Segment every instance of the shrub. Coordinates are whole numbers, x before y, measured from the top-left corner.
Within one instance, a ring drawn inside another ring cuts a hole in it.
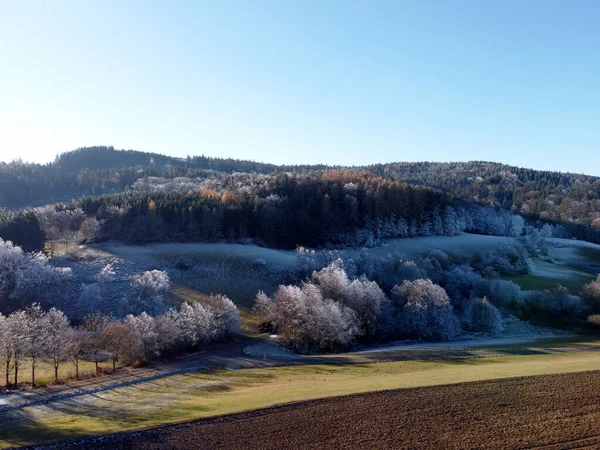
[[[422,339],[449,340],[456,337],[460,331],[460,326],[446,292],[442,287],[434,284],[429,280],[420,279],[412,282],[406,280],[401,286],[393,288],[397,304],[403,305],[400,325],[403,332],[413,337]]]
[[[600,328],[600,314],[595,314],[588,316],[587,320],[588,324],[592,325],[592,326]]]
[[[595,311],[600,312],[600,274],[597,279],[585,285],[582,291],[583,297],[590,306]]]
[[[35,380],[35,384],[34,387],[37,388],[44,388],[48,386],[48,382],[46,379],[42,378],[38,378]]]
[[[502,323],[501,316],[498,310],[485,297],[471,300],[467,305],[464,311],[463,320],[466,328],[473,331],[487,331],[496,333],[502,330]]]

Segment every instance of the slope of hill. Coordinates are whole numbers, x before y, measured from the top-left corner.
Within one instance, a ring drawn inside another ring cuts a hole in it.
[[[112,147],[89,147],[62,154],[52,163],[44,165],[16,163],[0,163],[0,207],[17,208],[126,191],[139,181],[154,177],[161,177],[168,180],[179,179],[208,179],[237,172],[263,174],[309,173],[332,169],[323,165],[283,166],[247,161],[196,156],[183,159],[152,153],[129,150],[116,150]],[[597,240],[593,230],[600,230],[600,178],[586,175],[530,170],[497,163],[475,161],[451,163],[393,163],[372,165],[355,169],[385,178],[433,188],[442,192],[451,198],[515,211],[531,219],[568,225],[572,234],[583,239]]]

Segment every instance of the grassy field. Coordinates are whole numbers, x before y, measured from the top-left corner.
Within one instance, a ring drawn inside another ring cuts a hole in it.
[[[36,364],[36,384],[39,386],[45,382],[51,385],[54,381],[54,367],[48,362],[43,361]],[[19,384],[31,384],[31,363],[29,359],[25,358],[19,363]],[[64,382],[75,379],[75,366],[70,362],[64,362],[59,368],[58,374],[59,376],[59,382]],[[79,368],[79,373],[81,380],[95,376],[96,371],[94,363],[89,361],[80,361]],[[105,372],[112,372],[112,362],[105,361],[99,364],[100,369]],[[0,380],[0,387],[5,386],[5,377],[3,371]],[[11,372],[10,383],[14,382],[14,372]],[[117,368],[121,368],[121,364],[117,363]]]
[[[84,448],[92,450],[123,448],[131,450],[161,450],[167,448],[190,450],[205,448],[259,450],[285,448],[336,449],[373,448],[382,449],[431,449],[464,450],[466,444],[472,449],[502,450],[533,449],[600,449],[600,393],[597,388],[600,383],[600,370],[574,373],[513,378],[376,392],[308,401],[196,421],[182,425],[165,426],[149,430],[123,434],[114,434],[63,446],[64,450]]]
[[[571,294],[576,295],[580,293],[584,285],[595,279],[592,275],[583,275],[573,276],[569,278],[556,278],[531,275],[505,276],[502,278],[513,282],[525,290],[549,290],[555,288],[559,285],[567,288]]]
[[[563,373],[592,370],[600,370],[600,351],[578,351],[575,345],[569,345],[564,352],[546,354],[542,351],[498,357],[481,357],[403,361],[345,365],[333,364],[235,370],[223,370],[174,376],[134,386],[119,388],[54,404],[24,408],[18,411],[2,413],[3,419],[0,425],[0,446],[7,447],[17,445],[37,444],[50,441],[154,426],[163,424],[244,411],[290,402],[383,390],[447,384],[522,376]]]

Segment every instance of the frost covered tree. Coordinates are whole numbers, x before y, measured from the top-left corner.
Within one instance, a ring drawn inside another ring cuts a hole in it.
[[[401,285],[394,288],[394,296],[397,305],[402,306],[402,313],[401,326],[406,333],[417,338],[449,340],[457,336],[460,330],[459,322],[454,312],[448,296],[444,289],[428,280],[421,279],[413,281],[406,281]]]
[[[143,312],[137,316],[129,315],[125,317],[124,324],[136,333],[142,345],[144,357],[148,358],[154,355],[159,355],[162,349],[161,350],[159,335],[156,327],[155,318],[152,317],[145,312]]]
[[[238,331],[241,322],[239,312],[231,300],[224,296],[210,296],[205,302],[195,302],[191,304],[186,302],[181,305],[179,311],[169,311],[166,317],[170,317],[176,325],[179,335],[179,339],[184,345],[193,346],[203,343],[221,340],[230,334]]]
[[[370,281],[364,276],[351,281],[342,266],[342,260],[338,259],[319,271],[314,271],[310,279],[299,286],[280,286],[271,299],[262,292],[257,295],[255,309],[261,316],[263,321],[262,328],[276,331],[284,342],[299,351],[322,350],[331,350],[351,344],[358,337],[369,339],[374,337],[381,323],[382,308],[389,301],[376,282]],[[362,267],[360,256],[358,261],[354,266],[355,271]]]
[[[12,370],[13,358],[12,354],[13,350],[10,331],[9,326],[8,318],[0,313],[0,361],[5,372],[5,385],[9,387],[9,377]]]
[[[77,302],[77,312],[80,317],[86,315],[100,312],[102,307],[103,299],[102,290],[99,283],[83,284]]]
[[[597,312],[600,311],[600,275],[598,275],[597,279],[585,285],[582,291],[583,296],[584,300],[588,303],[593,310]]]
[[[14,312],[8,316],[6,323],[8,336],[8,346],[10,347],[12,355],[12,367],[14,371],[14,386],[18,385],[18,376],[21,362],[26,353],[28,340],[27,337],[27,317],[24,310],[20,310]]]
[[[377,325],[380,318],[382,305],[388,301],[387,297],[375,281],[369,281],[364,275],[351,282],[342,266],[342,260],[338,259],[320,271],[315,271],[310,279],[317,286],[323,298],[332,300],[354,311],[358,324],[360,334],[369,337],[373,336],[377,329]]]
[[[49,335],[49,326],[47,316],[39,304],[34,304],[24,310],[25,318],[25,355],[31,359],[31,375],[32,385],[35,385],[35,371],[41,359],[47,355]]]
[[[485,331],[495,333],[502,331],[502,321],[500,313],[490,302],[485,296],[484,298],[476,298],[470,301],[466,306],[463,313],[463,321],[467,330],[478,331]]]
[[[511,215],[510,219],[510,223],[508,233],[509,236],[514,237],[518,237],[522,236],[525,225],[525,222],[522,216],[516,215]]]
[[[65,347],[68,357],[73,365],[75,370],[75,376],[78,381],[80,377],[79,370],[81,360],[85,357],[86,347],[86,341],[90,335],[88,332],[83,330],[82,327],[78,327],[71,330],[70,338],[68,340]]]
[[[279,333],[282,340],[297,351],[322,350],[333,350],[339,347],[348,345],[354,340],[358,333],[356,316],[352,310],[330,299],[324,298],[317,286],[311,283],[304,283],[300,286],[280,286],[272,298],[267,297],[264,293],[259,293],[257,297],[256,310],[263,316],[265,321],[270,321],[275,331]]]
[[[144,311],[152,315],[159,315],[163,313],[166,307],[165,302],[170,289],[170,280],[166,271],[153,270],[132,276],[132,285],[135,297],[131,308],[135,312],[140,312]]]
[[[221,340],[227,336],[227,335],[239,332],[241,321],[239,311],[233,302],[227,297],[223,295],[211,295],[206,303],[211,314],[210,321],[211,328],[210,333],[213,340]]]
[[[63,283],[68,279],[71,271],[54,268],[50,265],[46,256],[40,253],[25,253],[21,248],[0,239],[0,311],[8,313],[35,302],[43,302],[47,303],[60,302],[64,295]]]
[[[113,266],[110,264],[105,265],[100,271],[97,276],[97,280],[101,282],[108,282],[113,281],[116,275],[116,271],[115,273]]]
[[[75,236],[76,241],[79,243],[89,242],[93,242],[96,238],[100,230],[100,223],[95,217],[85,218],[81,224]]]

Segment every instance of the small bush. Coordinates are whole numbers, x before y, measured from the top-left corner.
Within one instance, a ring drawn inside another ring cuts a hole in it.
[[[37,388],[44,388],[48,386],[48,383],[46,379],[42,378],[37,378],[39,379],[36,379],[34,387]]]
[[[600,328],[600,314],[595,314],[588,316],[587,320],[588,324],[592,325],[592,326]]]
[[[501,316],[498,310],[485,297],[482,299],[478,298],[470,301],[464,311],[463,321],[464,319],[465,328],[474,331],[486,331],[496,333],[502,330],[502,323]]]
[[[148,365],[148,359],[144,357],[143,359],[137,360],[134,363],[133,361],[132,367],[136,369],[144,367]]]

